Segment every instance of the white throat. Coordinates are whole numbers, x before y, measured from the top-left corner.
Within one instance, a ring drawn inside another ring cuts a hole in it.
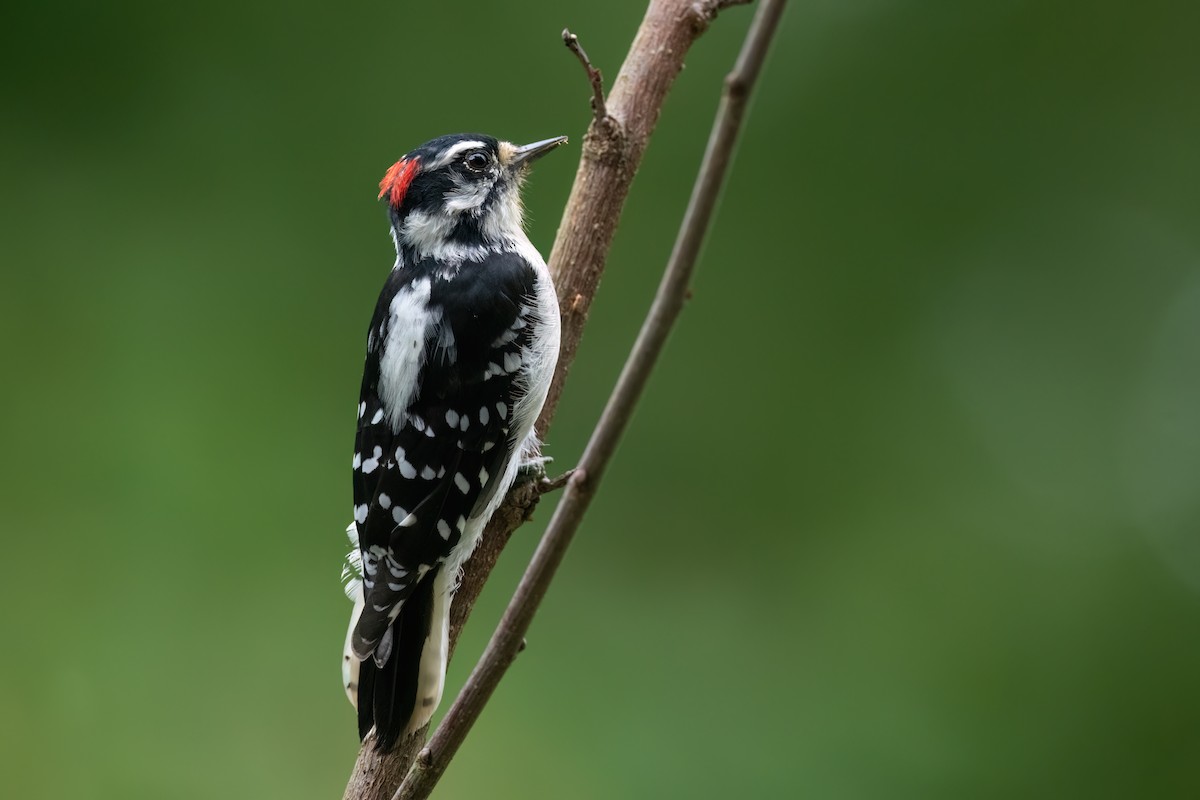
[[[500,188],[501,195],[484,209],[490,188],[460,186],[446,193],[443,207],[437,212],[414,210],[407,215],[398,230],[393,229],[393,236],[399,253],[401,243],[412,250],[418,259],[431,258],[455,266],[467,260],[481,260],[489,251],[514,249],[528,242],[523,225],[523,208],[516,183]],[[482,237],[479,241],[467,242],[451,238],[465,217],[483,218],[479,227]]]

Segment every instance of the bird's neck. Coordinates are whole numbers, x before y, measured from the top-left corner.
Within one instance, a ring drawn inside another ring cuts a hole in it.
[[[519,216],[514,219],[496,218],[495,213],[481,217],[464,214],[431,213],[414,210],[402,219],[393,221],[392,232],[397,254],[397,263],[413,263],[429,260],[451,264],[481,260],[491,253],[515,250],[527,245],[529,241],[521,225]]]

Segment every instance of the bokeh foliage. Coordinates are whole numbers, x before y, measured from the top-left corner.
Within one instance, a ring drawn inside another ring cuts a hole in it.
[[[1176,2],[811,2],[793,2],[762,83],[690,304],[606,483],[517,664],[444,781],[444,797],[1114,797],[1194,797],[1200,794],[1200,208],[1199,6]],[[0,794],[25,798],[338,797],[356,750],[351,711],[337,684],[347,606],[336,583],[349,502],[352,425],[366,321],[392,256],[374,182],[401,152],[439,133],[478,129],[518,141],[569,133],[575,144],[541,163],[527,191],[533,241],[548,250],[588,116],[586,82],[557,36],[569,24],[611,79],[638,24],[641,2],[492,4],[9,3],[0,26],[0,268],[2,563],[0,578]],[[730,10],[694,48],[639,175],[548,451],[567,467],[579,452],[647,305],[683,208],[721,84],[750,16]],[[520,531],[483,598],[459,653],[478,653],[541,528]]]

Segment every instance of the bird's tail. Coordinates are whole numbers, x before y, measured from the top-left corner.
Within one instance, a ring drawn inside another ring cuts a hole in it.
[[[350,654],[351,660],[357,663],[356,702],[360,739],[375,728],[377,749],[390,750],[398,739],[422,727],[429,722],[440,701],[443,690],[448,651],[449,601],[450,587],[441,568],[433,568],[420,579],[381,641],[374,656],[359,662]],[[352,618],[351,633],[357,620]],[[387,654],[381,659],[377,659],[381,652]]]
[[[363,568],[356,523],[351,521],[345,533],[350,541],[350,548],[343,566],[341,578],[346,595],[354,604],[344,647],[342,669],[343,686],[351,703],[357,710],[360,661],[352,654],[352,636],[365,605],[363,585]]]

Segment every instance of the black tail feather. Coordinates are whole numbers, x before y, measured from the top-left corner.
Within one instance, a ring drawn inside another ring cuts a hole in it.
[[[360,740],[374,727],[376,731],[376,748],[382,751],[390,750],[407,728],[415,710],[422,651],[430,634],[433,609],[433,585],[440,568],[433,568],[424,576],[404,603],[401,612],[391,626],[393,640],[392,651],[382,667],[377,666],[371,657],[360,664],[358,699],[358,723]]]

